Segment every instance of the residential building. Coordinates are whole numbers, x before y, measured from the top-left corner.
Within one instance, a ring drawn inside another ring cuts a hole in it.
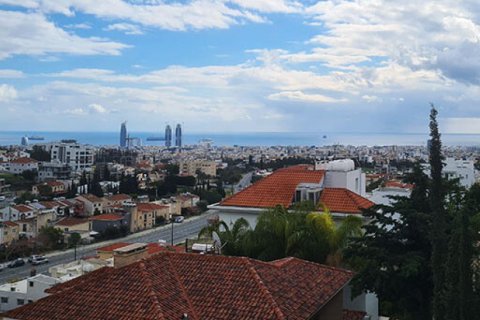
[[[125,255],[120,264],[113,268],[103,268],[71,281],[60,284],[48,290],[51,295],[36,302],[8,312],[4,316],[20,320],[66,319],[70,320],[83,319],[186,319],[194,320],[205,319],[227,319],[231,320],[258,319],[319,319],[340,320],[344,319],[344,312],[343,289],[354,275],[350,271],[329,267],[295,258],[287,258],[270,262],[265,262],[243,257],[238,257],[162,252],[135,262],[136,258],[146,255],[144,245],[139,244],[114,250],[116,254]],[[363,317],[365,313],[355,312]]]
[[[458,179],[461,186],[469,188],[476,182],[475,175],[474,161],[472,160],[457,159],[455,158],[447,157],[443,162],[444,166],[442,172],[443,176],[448,179]],[[425,174],[430,175],[430,164],[423,164],[423,170]]]
[[[12,243],[13,241],[17,241],[19,238],[20,227],[17,223],[10,221],[3,221],[5,222],[0,222],[0,244],[4,245],[8,245]]]
[[[189,193],[182,193],[184,194],[177,195],[175,198],[176,200],[179,204],[182,209],[184,208],[188,208],[196,206],[199,201],[200,201],[200,197],[197,195]]]
[[[4,166],[9,173],[16,174],[20,174],[27,170],[34,171],[38,171],[38,162],[37,160],[26,157],[21,157],[11,160],[11,161],[4,164]]]
[[[132,200],[131,196],[124,194],[115,194],[113,195],[109,195],[104,197],[104,206],[107,207],[117,207],[117,206],[121,208],[124,204],[132,201]]]
[[[49,295],[44,291],[61,282],[59,279],[42,274],[38,274],[29,278],[14,282],[6,283],[0,286],[0,311],[8,311],[24,305],[32,303]]]
[[[36,185],[32,186],[32,195],[53,196],[51,195],[56,196],[64,194],[67,192],[67,188],[66,188],[65,184],[59,181],[49,181],[41,184]]]
[[[83,171],[89,168],[93,165],[94,161],[95,151],[94,147],[86,145],[75,143],[67,143],[62,142],[58,143],[51,143],[45,144],[45,148],[50,154],[52,162],[57,162],[69,165],[72,171]]]
[[[165,205],[161,205],[153,203],[137,203],[136,208],[132,215],[132,219],[131,232],[135,232],[143,230],[150,229],[154,227],[156,218],[162,216],[165,220],[169,220],[169,207]]]
[[[227,223],[232,223],[239,218],[242,217],[248,221],[253,228],[256,224],[257,216],[266,209],[280,205],[286,208],[290,208],[296,203],[304,201],[310,201],[322,211],[324,206],[331,212],[334,219],[341,219],[347,215],[355,214],[361,217],[362,210],[374,206],[373,202],[350,189],[362,191],[360,179],[362,174],[347,174],[353,170],[343,171],[339,170],[331,174],[326,170],[307,165],[298,165],[277,170],[252,185],[217,204],[209,207],[212,211],[216,211],[220,218]],[[358,189],[356,182],[358,178]]]
[[[67,217],[62,219],[55,223],[54,227],[61,230],[65,236],[65,241],[68,241],[68,238],[74,233],[79,234],[83,242],[89,242],[90,240],[91,222],[86,218]]]
[[[38,177],[39,181],[60,180],[70,180],[72,177],[72,168],[69,164],[58,161],[52,161],[50,162],[40,162],[38,170]]]
[[[34,217],[35,213],[35,209],[32,207],[28,205],[24,204],[21,204],[10,207],[9,213],[9,217],[5,220],[17,221],[18,220],[30,218]]]
[[[75,198],[75,199],[84,203],[84,212],[86,216],[93,216],[94,214],[98,214],[103,213],[103,203],[104,203],[103,199],[91,194],[84,194]]]
[[[9,192],[10,186],[10,184],[6,184],[5,180],[4,178],[0,178],[0,195],[2,195],[8,192]]]
[[[216,166],[217,166],[215,161],[203,160],[189,160],[187,161],[181,161],[179,165],[180,174],[187,175],[196,176],[198,171],[199,171],[209,176],[214,177],[216,176]]]
[[[89,218],[91,223],[91,230],[96,232],[101,233],[110,228],[115,228],[119,229],[123,226],[128,229],[129,223],[129,218],[127,215],[115,214],[110,213],[108,214],[103,214],[95,216]]]

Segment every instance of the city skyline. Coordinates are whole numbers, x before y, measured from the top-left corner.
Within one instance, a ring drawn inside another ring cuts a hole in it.
[[[158,122],[186,122],[190,132],[292,132],[296,131],[347,132],[426,132],[431,101],[439,110],[440,129],[444,133],[480,133],[480,113],[476,106],[480,101],[480,65],[477,58],[480,51],[480,14],[475,1],[405,1],[401,3],[354,1],[194,1],[102,1],[102,5],[88,1],[26,1],[19,3],[9,0],[0,0],[0,106],[2,131],[83,131],[93,127],[101,131],[117,131],[119,123],[127,118],[134,131],[158,131]]]

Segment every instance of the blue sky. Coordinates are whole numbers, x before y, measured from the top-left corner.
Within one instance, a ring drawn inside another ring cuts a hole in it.
[[[163,128],[165,123],[183,123],[186,130],[198,132],[284,131],[355,132],[426,132],[430,101],[440,110],[441,131],[451,133],[480,133],[480,6],[476,0],[396,1],[373,1],[203,0],[182,1],[138,0],[0,0],[0,130],[97,131],[116,131],[122,121],[127,120],[132,131],[153,131]]]

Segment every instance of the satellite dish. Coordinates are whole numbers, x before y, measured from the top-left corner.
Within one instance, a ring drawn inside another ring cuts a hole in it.
[[[221,254],[221,250],[222,246],[221,240],[217,232],[213,231],[212,234],[212,238],[214,242],[214,244],[213,244],[216,250],[217,252],[218,250],[218,254]]]

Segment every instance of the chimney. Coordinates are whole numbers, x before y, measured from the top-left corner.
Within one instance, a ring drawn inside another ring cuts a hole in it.
[[[136,243],[114,250],[113,256],[114,260],[114,268],[120,268],[127,265],[140,260],[148,256],[147,245],[146,243]]]

